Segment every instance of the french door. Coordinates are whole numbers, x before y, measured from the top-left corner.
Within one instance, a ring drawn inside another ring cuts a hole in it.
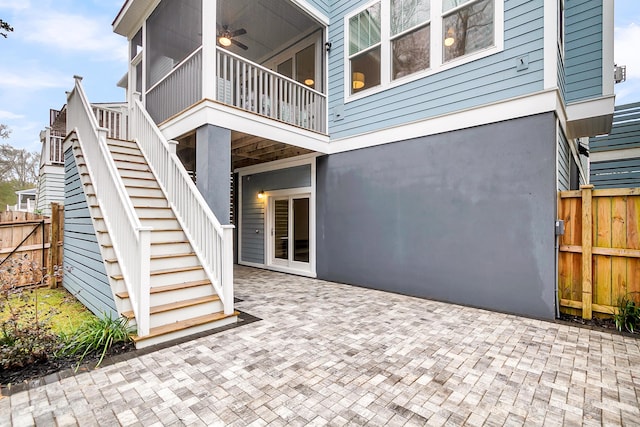
[[[293,270],[310,271],[311,246],[310,241],[310,194],[297,194],[296,195],[269,197],[269,232],[268,237],[269,260],[271,265]]]

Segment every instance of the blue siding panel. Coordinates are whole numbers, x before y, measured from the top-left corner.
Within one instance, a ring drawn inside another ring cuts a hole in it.
[[[264,255],[265,209],[265,203],[257,199],[258,191],[270,191],[311,186],[311,165],[303,165],[295,167],[242,176],[242,221],[241,225],[242,231],[242,248],[241,261],[261,264],[265,263]]]
[[[376,93],[344,104],[344,70],[348,68],[343,59],[345,38],[343,31],[343,16],[363,5],[366,1],[336,0],[333,5],[329,38],[333,44],[329,57],[329,113],[331,138],[337,139],[398,125],[535,92],[543,89],[543,9],[541,1],[505,0],[504,51]],[[528,55],[529,65],[528,70],[516,71],[517,58]],[[343,120],[333,121],[334,108],[344,108]]]
[[[570,169],[571,155],[569,146],[565,135],[561,128],[558,130],[558,191],[565,191],[570,189]]]
[[[591,182],[597,188],[617,188],[640,187],[640,158],[632,158],[630,159],[616,160],[612,161],[591,163]]]
[[[63,286],[74,295],[95,314],[99,316],[106,314],[117,315],[114,299],[106,272],[85,196],[82,187],[73,155],[71,150],[66,150],[65,155],[65,163],[64,254],[63,259],[64,271]]]
[[[591,152],[598,152],[623,149],[636,148],[640,147],[640,103],[635,103],[617,106],[615,107],[613,123],[611,131],[608,135],[590,138],[589,144]]]
[[[602,29],[603,21],[602,0],[587,0],[579,2],[565,2],[565,56],[566,78],[566,94],[565,99],[567,103],[602,96],[602,81]]]

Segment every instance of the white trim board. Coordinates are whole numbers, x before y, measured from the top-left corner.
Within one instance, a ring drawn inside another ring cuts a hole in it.
[[[328,155],[332,154],[425,136],[463,129],[528,116],[548,112],[554,112],[563,111],[557,87],[511,99],[442,115],[411,123],[407,123],[397,126],[331,141]]]
[[[590,163],[609,161],[621,160],[635,158],[640,158],[640,148],[630,148],[626,149],[622,149],[597,152],[590,152]]]
[[[159,127],[167,139],[174,139],[199,127],[208,124],[257,136],[322,153],[328,153],[329,136],[313,132],[277,121],[206,99],[162,123]]]

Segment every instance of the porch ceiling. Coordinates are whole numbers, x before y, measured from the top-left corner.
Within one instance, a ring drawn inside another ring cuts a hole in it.
[[[290,44],[321,28],[320,24],[288,0],[218,0],[217,7],[217,21],[218,29],[225,24],[231,30],[246,29],[247,33],[237,37],[238,41],[248,46],[249,50],[245,51],[233,45],[227,49],[255,62],[262,62],[275,52],[279,52]]]
[[[236,131],[232,131],[231,138],[232,166],[232,170],[261,163],[278,160],[301,155],[313,153],[314,151],[291,145],[286,144]]]

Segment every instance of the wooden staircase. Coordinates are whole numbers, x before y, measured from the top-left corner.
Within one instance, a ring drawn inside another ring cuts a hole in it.
[[[138,217],[143,226],[151,227],[150,283],[150,327],[149,336],[133,336],[137,348],[141,348],[227,325],[237,321],[237,311],[225,316],[222,303],[165,196],[136,142],[108,139],[107,145]],[[135,324],[135,318],[118,261],[79,146],[74,146],[74,154],[97,236],[119,313]]]

